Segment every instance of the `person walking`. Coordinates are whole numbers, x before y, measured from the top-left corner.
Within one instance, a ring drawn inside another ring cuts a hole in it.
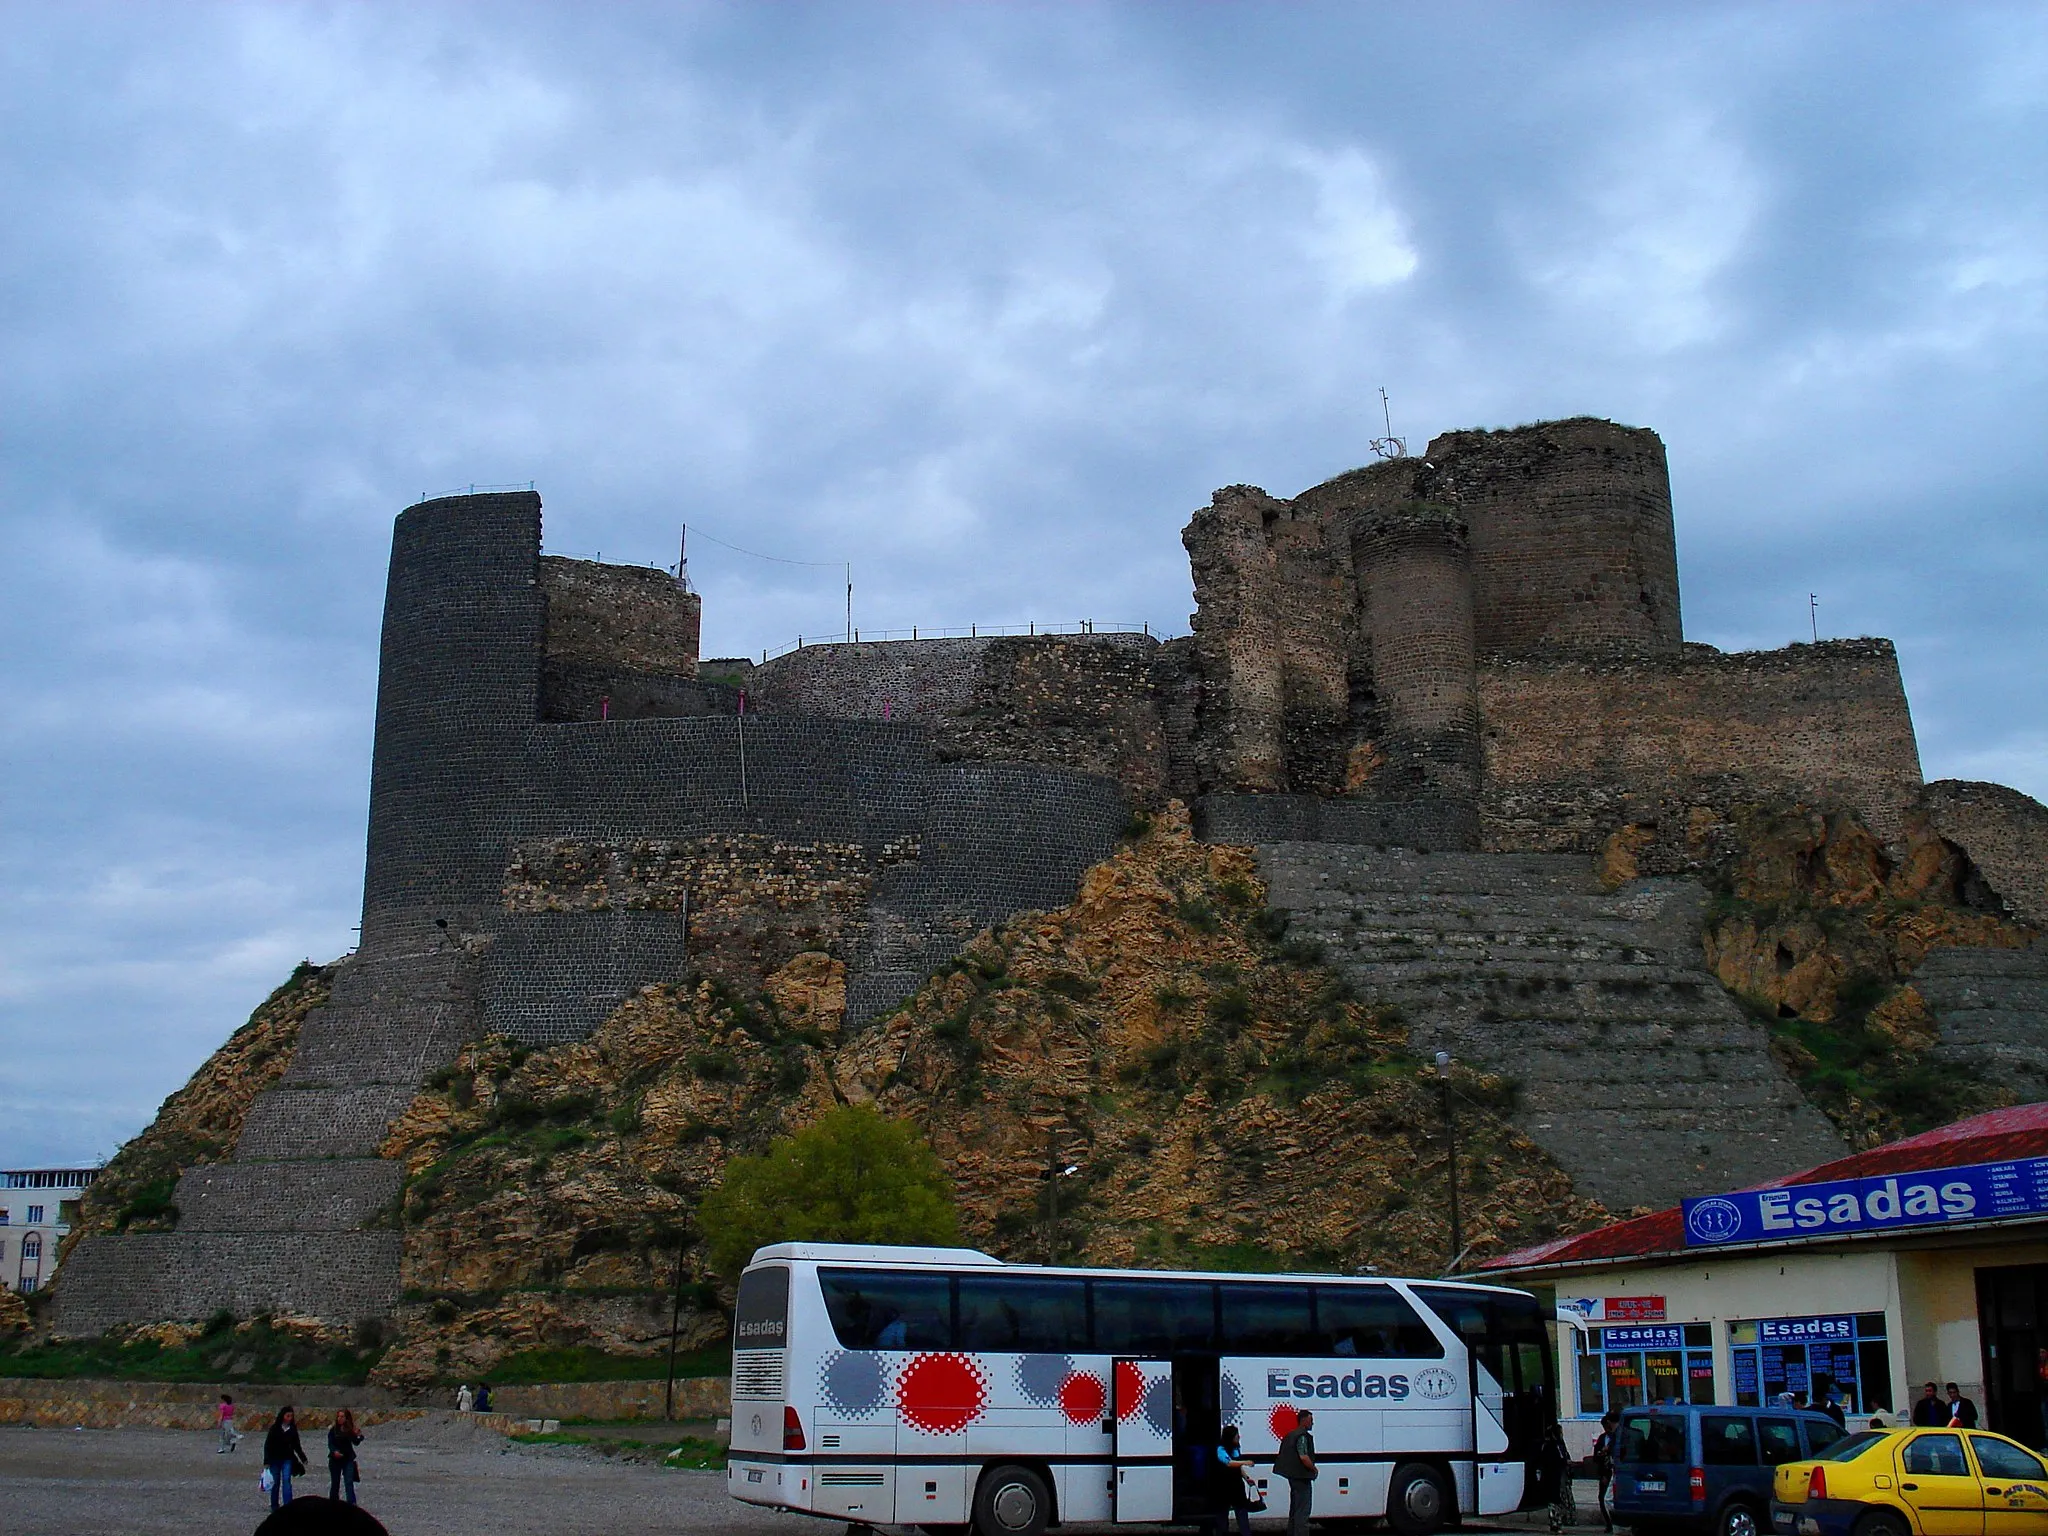
[[[492,1411],[491,1394],[491,1389],[488,1381],[478,1385],[474,1402],[475,1411],[479,1413],[487,1413]]]
[[[1949,1423],[1950,1413],[1947,1405],[1940,1400],[1939,1389],[1936,1383],[1929,1381],[1924,1384],[1922,1397],[1914,1403],[1911,1415],[1911,1422],[1914,1427],[1943,1427]]]
[[[1223,1427],[1214,1454],[1215,1465],[1211,1468],[1211,1483],[1217,1505],[1214,1527],[1215,1536],[1229,1536],[1230,1515],[1235,1511],[1238,1536],[1250,1536],[1250,1513],[1255,1497],[1254,1464],[1242,1453],[1238,1428],[1233,1425]]]
[[[474,1396],[471,1388],[466,1382],[459,1386],[456,1396],[456,1408],[459,1413],[467,1413],[472,1411],[474,1404]]]
[[[1946,1383],[1947,1407],[1949,1414],[1947,1425],[1952,1428],[1973,1429],[1977,1427],[1979,1420],[1977,1408],[1973,1401],[1961,1395],[1955,1382]]]
[[[1314,1416],[1312,1411],[1303,1410],[1299,1414],[1294,1428],[1281,1440],[1274,1464],[1274,1472],[1287,1481],[1289,1489],[1288,1536],[1307,1536],[1312,1504],[1312,1486],[1317,1473],[1312,1432]]]
[[[1549,1530],[1555,1536],[1577,1523],[1577,1518],[1572,1460],[1559,1426],[1553,1422],[1539,1448],[1537,1459],[1538,1477],[1550,1485]]]
[[[359,1477],[355,1446],[362,1443],[363,1438],[349,1409],[343,1408],[338,1411],[334,1422],[327,1434],[330,1500],[354,1505],[356,1501],[355,1487]]]
[[[307,1465],[296,1423],[295,1409],[288,1404],[280,1409],[266,1435],[264,1450],[264,1468],[271,1478],[269,1491],[272,1509],[292,1503],[292,1477],[295,1470],[302,1475]]]
[[[1609,1497],[1614,1475],[1614,1437],[1618,1424],[1618,1415],[1610,1411],[1601,1417],[1599,1433],[1592,1448],[1591,1457],[1597,1482],[1597,1497],[1604,1531],[1611,1533],[1614,1529]]]
[[[217,1424],[219,1439],[217,1453],[232,1453],[237,1447],[241,1437],[235,1426],[235,1407],[231,1395],[222,1394],[217,1411]]]

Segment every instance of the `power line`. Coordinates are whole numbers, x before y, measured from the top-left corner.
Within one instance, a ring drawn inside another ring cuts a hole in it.
[[[817,568],[843,568],[848,562],[840,560],[822,562],[808,561],[770,555],[746,549],[703,532],[700,525],[699,537],[740,554],[777,563]]]

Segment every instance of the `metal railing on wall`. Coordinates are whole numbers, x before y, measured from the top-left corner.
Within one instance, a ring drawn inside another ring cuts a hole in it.
[[[855,628],[849,638],[843,630],[823,635],[800,635],[791,643],[762,650],[761,664],[801,649],[887,641],[912,641],[951,638],[1117,634],[1138,634],[1162,640],[1173,638],[1162,631],[1153,631],[1148,622],[1101,623],[1090,619],[1067,622],[1042,623],[1034,621],[1009,625],[927,626],[879,630]]]

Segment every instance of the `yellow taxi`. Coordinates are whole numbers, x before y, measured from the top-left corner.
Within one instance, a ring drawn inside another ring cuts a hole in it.
[[[2040,1455],[2003,1436],[1984,1431],[1951,1429],[1864,1430],[1837,1441],[1815,1458],[1779,1465],[1774,1476],[1772,1517],[1778,1536],[2048,1536],[2048,1469]]]

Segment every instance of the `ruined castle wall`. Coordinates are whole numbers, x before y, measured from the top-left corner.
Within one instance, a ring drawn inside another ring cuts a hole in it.
[[[2015,916],[2033,925],[2048,928],[2048,808],[2026,794],[2003,785],[1959,780],[1939,780],[1927,785],[1919,802],[1942,837],[1959,846]]]
[[[996,641],[991,637],[806,645],[754,668],[749,690],[749,706],[782,713],[860,720],[933,721],[966,710],[971,704],[986,652]]]
[[[1161,643],[1149,635],[1120,633],[864,642],[803,647],[757,669],[751,698],[774,712],[844,719],[913,720],[928,724],[940,759],[1035,762],[1117,778],[1143,803],[1157,803],[1167,794],[1169,759],[1165,725],[1155,687],[1154,660]]]
[[[538,578],[547,605],[539,716],[550,721],[727,712],[723,692],[696,687],[702,600],[662,570],[549,556],[538,560]]]
[[[537,575],[542,506],[537,494],[521,493],[440,498],[409,507],[396,520],[381,643],[365,889],[365,944],[372,944],[382,923],[408,913],[428,922],[439,911],[490,899],[501,867],[488,826],[524,733],[538,716],[545,605]]]
[[[1382,780],[1401,794],[1424,794],[1476,807],[1479,754],[1472,577],[1466,527],[1455,512],[1425,503],[1410,503],[1400,508],[1361,515],[1352,522],[1353,560],[1358,573],[1363,623],[1382,735],[1371,756],[1355,754],[1346,788],[1365,789]]]
[[[1196,773],[1202,788],[1340,792],[1352,733],[1353,656],[1357,644],[1349,542],[1335,531],[1326,507],[1277,500],[1252,486],[1220,489],[1182,534],[1192,565],[1197,605],[1193,626],[1203,687],[1202,730]]]
[[[1479,652],[1520,655],[1551,648],[1635,648],[1670,651],[1681,644],[1680,601],[1669,480],[1663,444],[1654,432],[1590,418],[1577,418],[1501,431],[1458,431],[1432,439],[1426,455],[1436,474],[1432,494],[1457,505],[1469,519]]]
[[[1893,648],[1887,640],[1863,639],[1794,646],[1771,652],[1725,653],[1693,644],[1676,653],[1487,660],[1478,674],[1486,769],[1481,814],[1485,846],[1493,850],[1593,851],[1619,823],[1657,816],[1659,807],[1772,796],[1854,808],[1886,839],[1897,835],[1921,784],[1917,746]]]

